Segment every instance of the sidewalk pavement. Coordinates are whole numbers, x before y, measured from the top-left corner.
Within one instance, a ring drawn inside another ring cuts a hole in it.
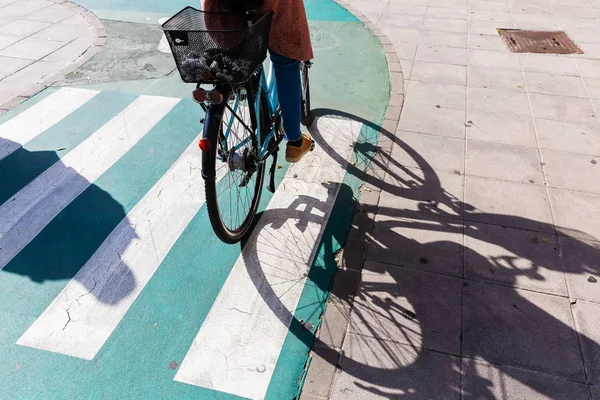
[[[342,255],[329,305],[320,328],[301,399],[600,399],[600,137],[600,0],[496,0],[341,0],[379,36],[387,56],[392,80],[391,106],[381,136],[379,152],[368,175],[349,241]],[[500,38],[496,28],[511,28],[566,31],[585,53],[578,55],[511,54]]]
[[[100,51],[106,40],[106,33],[101,23],[92,13],[73,3],[63,0],[0,0],[0,115],[24,101],[69,72],[72,71]]]

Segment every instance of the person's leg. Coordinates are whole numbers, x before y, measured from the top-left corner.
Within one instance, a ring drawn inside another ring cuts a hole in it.
[[[299,70],[299,61],[293,60],[278,54],[271,50],[270,55],[274,68],[277,85],[277,89],[283,122],[284,131],[289,142],[296,142],[301,140],[301,82]]]

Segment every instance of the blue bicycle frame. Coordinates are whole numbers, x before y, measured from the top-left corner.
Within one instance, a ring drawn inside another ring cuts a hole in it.
[[[255,115],[260,116],[261,99],[263,91],[267,95],[268,115],[272,117],[279,106],[275,76],[273,64],[269,62],[269,77],[265,76],[264,66],[261,66],[260,77],[260,83],[255,100]],[[259,145],[260,149],[257,159],[261,160],[267,155],[269,144],[274,135],[277,128],[274,124],[270,132]],[[224,136],[223,146],[226,147],[232,124],[239,105],[239,98],[236,97],[229,120]],[[246,145],[251,138],[247,137],[233,148],[236,152]],[[256,132],[262,132],[261,119],[257,117],[257,127]],[[258,134],[259,141],[262,135]]]

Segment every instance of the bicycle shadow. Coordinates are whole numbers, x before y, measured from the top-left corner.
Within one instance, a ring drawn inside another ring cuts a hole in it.
[[[336,244],[347,242],[346,234],[323,236],[322,241],[328,274],[335,274],[332,295],[351,321],[344,351],[333,346],[330,340],[317,337],[283,305],[263,274],[258,255],[250,256],[246,265],[263,298],[282,323],[319,358],[343,371],[337,379],[337,386],[346,398],[433,399],[467,398],[488,399],[505,398],[507,386],[519,385],[524,396],[542,395],[551,398],[590,398],[589,384],[600,385],[600,345],[587,333],[575,330],[568,301],[567,282],[577,297],[588,292],[581,288],[590,275],[600,276],[600,245],[588,235],[519,216],[481,211],[463,201],[462,194],[446,188],[447,176],[440,176],[421,155],[394,135],[361,118],[333,110],[317,110],[316,115],[353,119],[379,131],[382,139],[391,141],[413,159],[411,168],[383,153],[377,153],[369,171],[348,164],[347,172],[363,180],[400,206],[383,203],[360,206],[350,238],[352,247],[368,241],[367,261],[358,296],[337,283],[358,280],[358,271],[335,266]],[[288,224],[324,223],[326,203],[304,195],[286,209],[267,210],[256,227],[261,230],[274,214],[278,223],[271,228],[278,229]],[[330,288],[328,280],[314,279],[314,266],[308,276],[309,282],[325,292]],[[350,187],[341,184],[339,195],[351,202],[355,195]],[[375,150],[370,143],[356,145],[356,152],[369,155]],[[360,253],[349,247],[342,263],[352,263]],[[367,228],[359,220],[378,213],[373,229]],[[325,149],[345,166],[347,162],[330,148]],[[579,325],[587,311],[575,309]],[[303,250],[294,247],[285,249],[290,254]],[[539,291],[557,295],[548,300]],[[328,147],[326,143],[316,135],[319,145]],[[323,326],[322,331],[338,328]],[[377,174],[385,170],[385,179]]]
[[[74,170],[62,163],[56,151],[29,151],[10,141],[0,138],[0,149],[10,149],[10,154],[0,160],[0,207],[7,211],[0,219],[0,274],[12,274],[25,276],[37,283],[75,279],[102,304],[116,305],[136,288],[136,281],[134,275],[125,263],[120,260],[110,265],[98,257],[94,266],[84,267],[117,226],[121,223],[121,250],[127,248],[137,237],[133,226],[127,221],[124,207],[108,193],[96,185],[88,182]],[[51,204],[62,195],[64,185],[76,185],[86,187],[80,195],[59,213],[34,237],[27,239],[29,227],[36,225],[36,219],[45,218],[44,214],[53,212]],[[52,167],[62,178],[67,177],[69,181],[61,186],[49,188],[38,185],[37,197],[17,197],[27,185],[37,185],[36,178]],[[38,204],[39,196],[44,196],[45,202]],[[40,292],[45,290],[43,286],[39,286]],[[58,293],[47,294],[53,297]],[[23,246],[22,250],[13,251]],[[101,280],[93,277],[102,276]]]

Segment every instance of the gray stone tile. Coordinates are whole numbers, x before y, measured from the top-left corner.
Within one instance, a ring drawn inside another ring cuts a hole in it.
[[[600,79],[590,78],[583,78],[587,89],[591,98],[596,100],[600,100]]]
[[[1,80],[14,73],[24,68],[34,61],[15,58],[5,57],[0,56],[0,80]]]
[[[467,9],[468,7],[468,1],[466,0],[429,0],[428,6],[432,7],[453,8],[463,9]]]
[[[486,10],[491,11],[509,12],[510,10],[508,3],[504,2],[496,2],[480,0],[469,0],[469,9],[472,11]]]
[[[600,385],[600,329],[597,328],[600,326],[600,304],[588,302],[580,300],[573,307],[576,323],[580,337],[583,356],[588,374],[589,381],[593,384]]]
[[[600,43],[600,36],[598,31],[583,29],[569,28],[567,34],[577,43]]]
[[[511,22],[511,13],[503,11],[485,10],[471,10],[470,14],[469,16],[470,20],[477,21],[487,21],[499,23]]]
[[[382,17],[379,26],[382,30],[389,27],[399,27],[421,29],[423,25],[424,21],[424,16],[415,16],[395,15],[386,13]]]
[[[421,36],[420,43],[426,45],[430,45],[440,47],[451,47],[466,48],[468,40],[467,39],[467,34],[463,33],[458,33],[448,32],[429,30],[424,30]]]
[[[585,6],[587,7],[580,7],[572,6],[571,4],[567,5],[554,5],[550,7],[555,15],[559,15],[565,17],[573,17],[591,19],[595,19],[596,17],[591,7]]]
[[[463,373],[462,384],[463,398],[470,399],[537,400],[559,399],[586,400],[590,399],[587,385],[571,382],[560,378],[512,367],[491,364],[469,359],[463,359],[462,369]]]
[[[413,70],[411,76],[411,80],[423,81],[426,82],[439,83],[464,86],[466,83],[466,67],[458,65],[436,63],[432,63],[417,61],[413,65]]]
[[[390,163],[390,168],[384,179],[385,186],[380,198],[379,206],[381,215],[398,216],[413,216],[418,212],[435,219],[440,216],[458,219],[462,218],[462,206],[464,182],[464,176],[450,173],[410,169],[398,164]]]
[[[21,20],[18,19],[14,21],[0,27],[0,35],[6,35],[15,36],[20,38],[24,38],[49,27],[53,24],[35,21]]]
[[[370,244],[366,259],[424,271],[437,272],[455,276],[461,276],[463,257],[463,225],[462,220],[435,218],[422,213],[400,210],[389,210],[395,216],[377,215],[372,234],[373,240]]]
[[[600,241],[600,214],[590,211],[599,209],[600,201],[600,196],[596,194],[577,192],[560,189],[549,188],[550,197],[556,222],[556,228],[559,233],[569,236],[582,239]]]
[[[467,175],[478,176],[517,182],[542,184],[544,180],[543,178],[541,164],[537,149],[510,145],[506,144],[473,140],[469,140],[467,144]]]
[[[585,376],[568,298],[483,283],[471,282],[463,290],[463,355],[493,363],[522,368],[582,381]]]
[[[63,64],[39,61],[28,66],[6,78],[5,81],[10,83],[33,84],[38,84],[53,76],[65,67]]]
[[[316,347],[311,354],[311,362],[304,383],[301,399],[307,400],[328,397],[335,374],[337,363],[338,352],[334,350],[321,347]]]
[[[363,13],[371,13],[384,12],[386,8],[387,4],[383,2],[363,1],[352,1],[352,6],[356,9]]]
[[[465,115],[464,110],[449,108],[438,108],[434,106],[409,103],[404,106],[401,116],[399,128],[401,130],[460,138],[465,138]]]
[[[1,50],[18,41],[22,39],[20,37],[12,36],[0,35],[0,50]]]
[[[585,58],[589,58],[596,59],[596,60],[600,59],[600,44],[594,43],[586,43],[580,42],[579,46],[584,53]]]
[[[584,29],[593,31],[597,31],[598,29],[597,21],[593,19],[572,17],[564,17],[560,15],[556,17],[561,28],[566,30],[573,29]],[[577,0],[582,2],[581,7],[587,7],[587,4],[583,3],[587,0]],[[572,5],[572,2],[568,3]],[[572,6],[576,7],[575,5]]]
[[[481,66],[491,68],[521,70],[519,55],[516,53],[471,49],[469,53],[469,65]]]
[[[352,310],[349,332],[362,335],[409,345],[417,349],[424,348],[460,356],[461,312],[461,279],[373,262],[368,262],[363,271],[361,285]]]
[[[600,156],[596,156],[582,155],[551,150],[542,150],[542,156],[544,161],[547,180],[547,184],[552,187],[575,190],[600,194]]]
[[[382,28],[382,30],[388,37],[393,43],[399,42],[417,44],[419,41],[420,34],[420,30],[415,28],[395,27],[391,27]]]
[[[521,29],[542,30],[556,30],[560,28],[553,15],[549,11],[544,15],[532,15],[531,13],[513,14],[512,20],[515,26],[521,27]],[[537,11],[543,12],[545,6],[541,6],[541,9],[537,10],[538,5],[526,5],[522,2],[518,3],[524,6],[519,8],[519,10],[527,10],[535,7]]]
[[[427,9],[427,5],[402,4],[401,9],[399,4],[389,4],[389,5],[386,11],[387,14],[391,14],[415,16],[425,16]]]
[[[567,237],[559,236],[559,241],[562,259],[566,275],[566,278],[571,297],[600,303],[600,243]]]
[[[424,350],[416,350],[411,347],[392,342],[350,334],[345,344],[344,353],[340,361],[340,369],[332,391],[331,400],[386,400],[405,397],[408,392],[411,400],[458,400],[460,395],[459,390],[460,373],[459,358],[435,352]]]
[[[564,96],[568,96],[584,98],[588,97],[587,93],[580,77],[545,74],[541,73],[525,72],[525,78],[527,85],[527,90],[532,93],[550,94]]]
[[[597,119],[590,99],[584,99],[551,95],[536,94],[532,93],[530,96],[532,111],[534,118],[538,118],[590,125],[597,124]]]
[[[24,18],[28,20],[46,22],[53,23],[57,23],[62,21],[77,14],[77,11],[71,8],[66,7],[61,4],[56,4],[27,15]]]
[[[462,33],[467,33],[468,29],[467,19],[452,19],[440,18],[426,17],[424,25],[423,24],[424,29],[442,31]]]
[[[43,61],[46,61],[56,63],[60,63],[65,65],[70,64],[80,57],[91,45],[73,42],[68,44],[44,58]]]
[[[414,62],[411,60],[407,60],[401,59],[403,60],[400,60],[402,71],[404,75],[405,83],[405,84],[409,83],[407,78],[411,76],[413,64]]]
[[[417,168],[428,170],[452,172],[457,171],[464,173],[464,141],[456,138],[437,136],[426,134],[403,131],[398,131],[397,138],[402,142],[404,147],[396,146],[392,149],[391,158],[395,163],[404,167]]]
[[[414,60],[417,49],[417,44],[409,43],[398,42],[394,42],[394,47],[397,53],[399,58],[401,59]]]
[[[481,35],[479,34],[475,35],[471,34],[469,37],[469,48],[474,49],[484,50],[491,51],[508,52],[506,45],[498,35]],[[495,3],[489,2],[491,4],[499,4]]]
[[[478,110],[495,113],[514,114],[524,116],[530,116],[529,100],[526,94],[510,90],[468,87],[469,110]]]
[[[62,24],[85,26],[85,27],[89,26],[89,22],[80,14],[76,14],[72,16],[62,21],[61,20]]]
[[[465,226],[465,277],[488,282],[565,296],[568,294],[555,235],[546,234],[504,227],[497,225],[473,223]]]
[[[556,22],[549,5],[538,1],[534,2],[525,3],[521,1],[509,1],[509,6],[510,10],[513,14],[513,19],[514,23],[519,24],[526,23],[524,25],[527,29],[534,28],[540,28],[545,29],[546,27],[556,25]],[[537,17],[546,17],[550,19],[546,20],[548,25],[536,26],[532,26],[526,25],[527,21],[527,17],[531,17],[531,20],[539,25],[540,20],[536,20]],[[515,17],[526,17],[522,19],[518,19]]]
[[[430,17],[442,19],[449,19],[466,20],[468,15],[467,8],[458,8],[436,7],[428,7],[426,15]]]
[[[46,7],[54,5],[55,3],[49,1],[43,0],[27,0],[23,1],[19,1],[2,7],[2,18],[9,19],[17,19],[32,13]]]
[[[512,23],[499,23],[487,21],[477,21],[469,20],[469,33],[479,35],[489,35],[497,37],[498,33],[497,29],[502,28],[506,29],[514,27]]]
[[[579,74],[573,59],[565,57],[559,57],[551,55],[541,54],[520,54],[521,60],[524,72],[537,72],[558,75],[563,75],[578,76]]]
[[[523,80],[523,75],[521,71],[500,69],[483,66],[477,66],[471,65],[468,69],[468,86],[511,90],[525,92]]]
[[[532,118],[518,115],[512,115],[508,116],[502,113],[493,113],[477,110],[468,110],[467,117],[467,138],[471,139],[524,146],[531,147],[536,147],[536,141]]]
[[[64,45],[64,43],[32,38],[26,38],[0,51],[0,56],[19,58],[31,60],[38,60],[57,50]]]
[[[498,181],[477,177],[467,176],[465,181],[466,193],[465,201],[466,205],[465,220],[488,223],[497,225],[531,230],[548,233],[553,233],[554,229],[552,221],[552,216],[544,186]]]
[[[416,60],[429,62],[433,62],[458,65],[467,65],[467,49],[429,45],[420,45],[416,54]]]
[[[350,319],[351,307],[347,305],[336,302],[331,302],[327,304],[326,313],[318,332],[318,336],[323,345],[332,348],[340,349],[342,347]]]
[[[86,31],[93,32],[93,28],[91,27],[85,28],[75,25],[64,24],[58,23],[33,35],[33,37],[41,39],[64,42],[69,42],[74,40],[86,34]]]
[[[0,80],[0,109],[6,103],[8,102],[18,95],[23,91],[23,85],[8,83]]]
[[[406,99],[406,104],[414,103],[461,109],[465,109],[465,87],[461,86],[433,83],[428,83],[416,81],[410,81],[408,87]]]
[[[582,125],[565,122],[540,119],[535,120],[539,144],[540,148],[554,150],[593,155],[600,155],[600,125]]]

